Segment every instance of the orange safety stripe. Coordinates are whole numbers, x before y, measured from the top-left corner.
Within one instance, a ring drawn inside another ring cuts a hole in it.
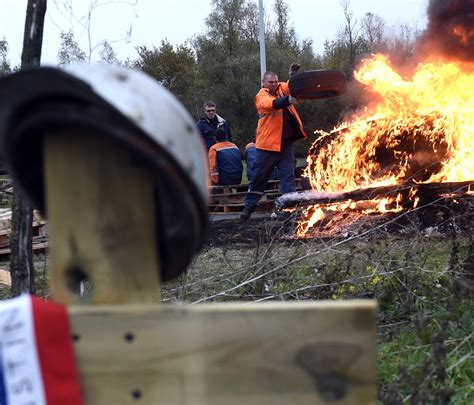
[[[210,171],[209,176],[210,176],[211,184],[216,185],[219,181],[219,173],[217,169],[216,159],[217,157],[217,152],[221,150],[228,149],[234,149],[232,148],[239,149],[236,145],[228,141],[222,141],[224,142],[219,142],[215,144],[209,149],[208,153],[209,167]]]

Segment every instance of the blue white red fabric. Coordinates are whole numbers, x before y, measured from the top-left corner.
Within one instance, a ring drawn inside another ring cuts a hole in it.
[[[16,298],[0,302],[0,405],[81,405],[81,399],[78,375],[76,369],[67,313],[64,306],[56,303],[44,301],[38,298],[26,294]]]

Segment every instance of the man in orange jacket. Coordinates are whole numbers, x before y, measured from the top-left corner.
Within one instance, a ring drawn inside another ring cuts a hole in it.
[[[254,179],[250,182],[248,191],[245,198],[245,207],[241,214],[241,220],[245,221],[249,219],[259,201],[263,195],[268,181],[275,167],[279,169],[280,189],[282,194],[296,191],[294,174],[295,162],[293,144],[295,140],[307,138],[300,118],[294,105],[300,101],[290,95],[288,82],[279,82],[277,74],[268,70],[262,77],[262,87],[255,97],[255,104],[259,117],[256,139],[256,154]],[[300,64],[293,63],[290,67],[290,76],[298,71]]]

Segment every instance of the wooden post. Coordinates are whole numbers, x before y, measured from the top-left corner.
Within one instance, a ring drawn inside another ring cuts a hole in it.
[[[67,133],[49,134],[45,140],[45,159],[46,195],[51,247],[51,285],[53,297],[64,303],[97,304],[69,306],[74,347],[85,405],[123,404],[170,405],[239,405],[317,404],[359,405],[376,404],[376,306],[375,301],[266,303],[254,304],[207,304],[191,306],[159,305],[159,285],[154,213],[154,194],[150,176],[124,148],[101,135],[74,130]],[[83,298],[77,294],[77,282],[86,279],[92,282],[93,290]]]
[[[125,149],[113,143],[102,135],[72,131],[66,134],[50,134],[45,141],[46,208],[48,215],[51,252],[51,291],[55,300],[65,303],[111,304],[141,302],[158,302],[160,298],[159,271],[156,244],[153,188],[149,173],[134,161]],[[79,284],[84,281],[91,282],[92,289],[84,296],[79,296]]]

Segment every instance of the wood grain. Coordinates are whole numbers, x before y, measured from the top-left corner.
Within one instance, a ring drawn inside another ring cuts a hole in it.
[[[197,405],[246,404],[254,405],[271,404],[374,404],[376,395],[376,303],[371,301],[311,302],[240,304],[207,304],[191,306],[178,306],[128,305],[100,307],[69,307],[75,339],[75,350],[86,404],[137,404]],[[140,395],[140,402],[133,398]]]
[[[0,284],[8,286],[11,286],[11,274],[9,270],[3,269],[0,268]]]
[[[153,189],[149,173],[132,159],[125,149],[103,135],[72,131],[66,134],[52,134],[45,137],[45,151],[46,197],[51,251],[51,291],[55,300],[64,303],[83,303],[104,304],[159,301],[158,263],[154,216],[154,200]],[[87,296],[79,296],[79,280],[85,277],[92,283],[92,288]]]

